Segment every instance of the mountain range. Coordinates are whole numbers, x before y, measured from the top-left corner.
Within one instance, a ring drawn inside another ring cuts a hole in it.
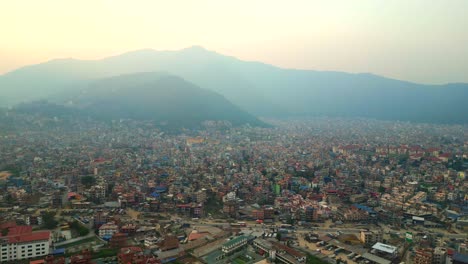
[[[217,93],[201,88],[179,77],[162,73],[148,72],[150,73],[138,73],[122,75],[100,79],[76,86],[74,91],[67,93],[67,98],[65,104],[59,104],[43,101],[35,101],[31,103],[21,103],[14,108],[17,112],[42,115],[44,116],[66,118],[70,117],[81,118],[91,117],[98,120],[114,120],[125,119],[153,121],[169,128],[195,128],[207,120],[218,121],[227,121],[233,125],[249,124],[259,126],[266,125],[255,117],[236,106]]]
[[[210,51],[198,46],[181,50],[171,51],[140,50],[98,60],[59,59],[40,64],[27,66],[0,76],[0,104],[11,106],[20,102],[41,99],[52,99],[58,102],[64,102],[86,86],[100,79],[142,72],[158,72],[180,77],[198,87],[209,90],[220,95],[240,108],[256,116],[280,117],[320,115],[331,116],[362,117],[391,120],[444,123],[468,123],[468,84],[426,85],[391,79],[367,73],[355,74],[339,72],[285,69],[257,62],[244,61]],[[140,87],[139,92],[149,92]]]

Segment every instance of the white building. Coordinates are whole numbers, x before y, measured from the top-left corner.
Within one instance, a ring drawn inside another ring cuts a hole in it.
[[[4,237],[0,237],[0,262],[5,262],[33,258],[48,255],[50,251],[51,239],[51,235],[50,231],[32,232],[30,230],[19,230],[19,228],[14,231],[21,231],[17,233],[10,234]]]
[[[103,238],[106,236],[111,236],[119,231],[118,227],[115,223],[111,222],[106,224],[105,224],[100,227],[99,228],[99,237]]]

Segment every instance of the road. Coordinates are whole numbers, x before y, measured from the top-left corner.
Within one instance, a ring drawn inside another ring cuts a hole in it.
[[[72,243],[87,239],[92,237],[95,236],[94,232],[90,232],[88,235],[72,239],[61,242],[55,243],[54,244],[55,247],[58,247],[66,245]]]
[[[328,227],[315,227],[307,228],[299,227],[295,230],[299,233],[319,232],[328,233],[333,233],[339,231],[346,234],[354,234],[358,233],[363,230],[367,228],[359,228],[339,227],[330,228]],[[230,224],[226,222],[216,222],[203,220],[198,222],[192,221],[184,221],[189,223],[194,226],[220,226]],[[467,238],[467,234],[453,234],[446,232],[442,235],[446,238],[453,238],[457,239],[462,238]],[[258,224],[254,221],[247,221],[247,227],[260,228],[268,228],[268,225],[264,225]],[[368,228],[371,231],[375,231],[398,232],[387,228],[382,229],[376,228]],[[403,229],[398,231],[400,237],[404,237],[406,232],[418,232],[410,229],[404,231]],[[431,233],[428,229],[427,233],[429,234],[436,235],[437,233],[432,231]]]

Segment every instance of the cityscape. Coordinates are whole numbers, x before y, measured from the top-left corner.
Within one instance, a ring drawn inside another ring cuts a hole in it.
[[[218,0],[0,0],[0,264],[468,264],[468,0],[238,0],[234,1]]]
[[[10,114],[20,132],[3,132],[0,139],[1,163],[5,165],[1,180],[2,262],[34,258],[30,263],[241,263],[440,263],[465,263],[467,250],[468,200],[466,175],[468,142],[466,126],[456,125],[434,125],[364,119],[322,118],[287,120],[267,120],[274,127],[262,128],[248,126],[230,127],[223,123],[207,122],[203,130],[188,130],[179,134],[168,134],[155,127],[129,120],[116,121],[108,124],[75,122],[72,126],[58,120]]]

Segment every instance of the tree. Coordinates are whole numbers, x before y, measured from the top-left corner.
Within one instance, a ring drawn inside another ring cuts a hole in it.
[[[72,229],[76,232],[77,232],[79,236],[85,236],[89,234],[89,229],[82,225],[77,221],[76,220],[70,223],[69,224],[71,229]]]
[[[96,181],[95,177],[90,175],[86,176],[81,177],[81,184],[82,184],[87,187],[91,187]]]
[[[17,200],[9,193],[5,196],[5,198],[4,199],[7,205],[11,205],[15,204]]]
[[[276,237],[278,241],[281,241],[282,237],[282,233],[278,232]]]
[[[58,226],[58,222],[55,219],[55,213],[53,212],[45,212],[42,216],[43,223],[42,226],[47,229],[53,229],[57,227]]]
[[[380,186],[379,188],[379,192],[382,193],[384,193],[386,189],[384,188],[386,187]]]

